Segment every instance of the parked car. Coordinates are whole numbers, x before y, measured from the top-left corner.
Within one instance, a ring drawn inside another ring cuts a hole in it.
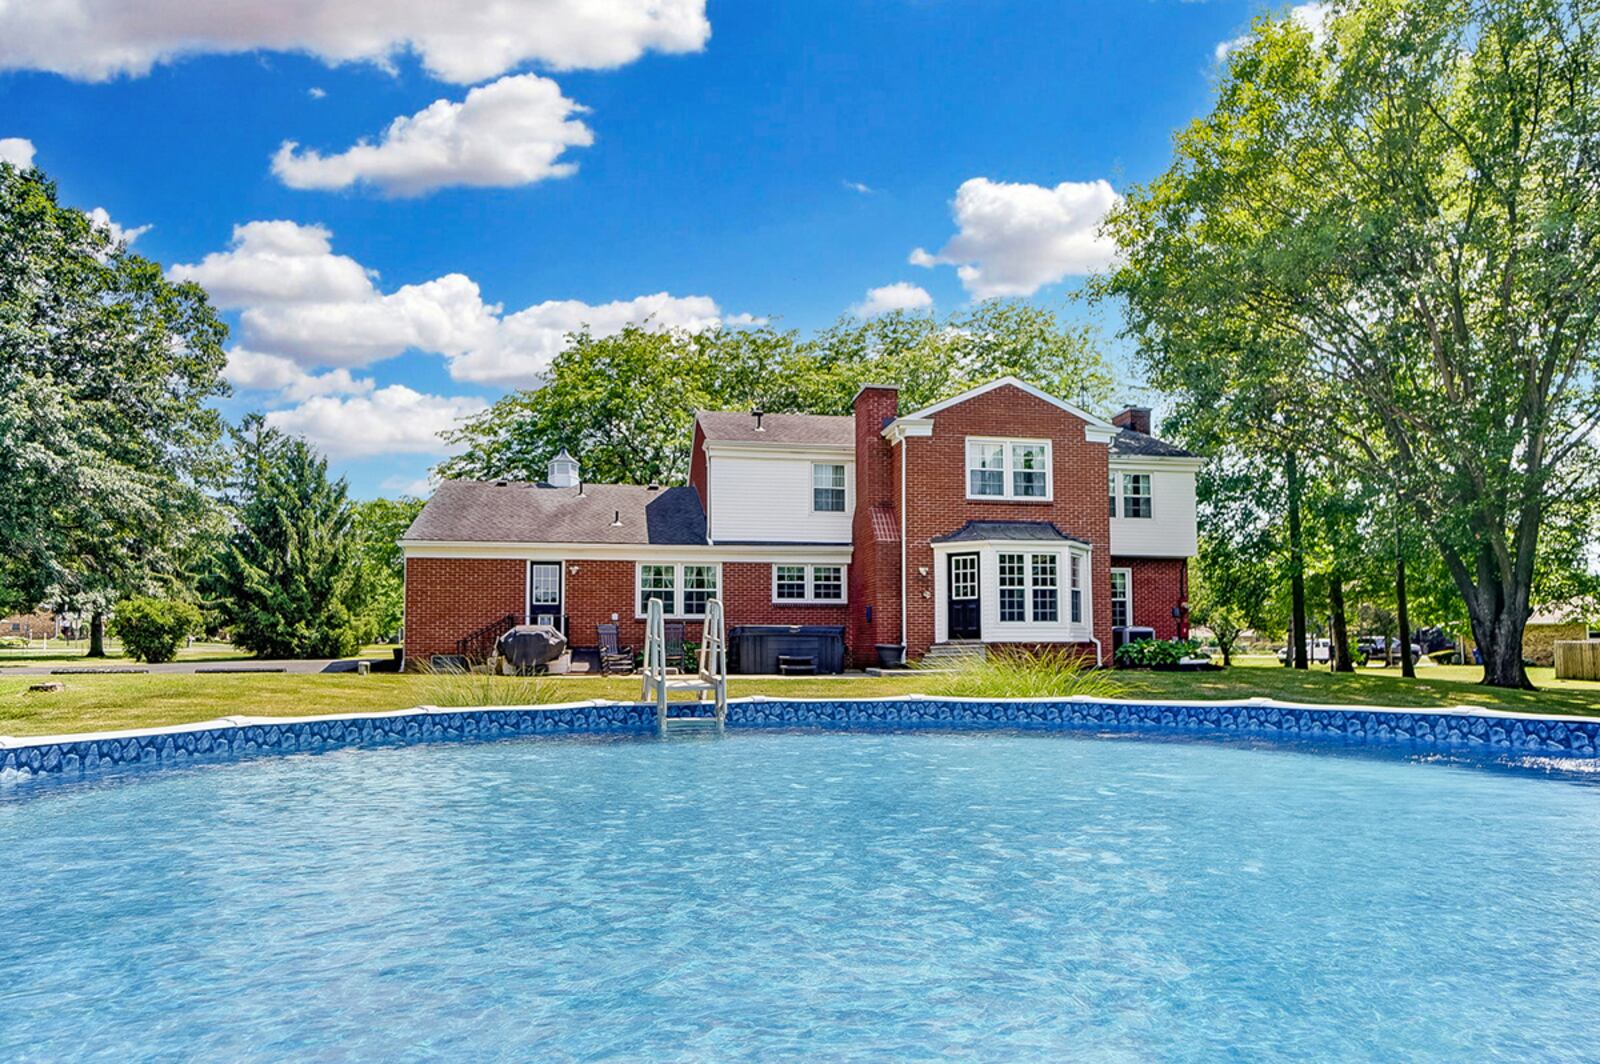
[[[1327,639],[1316,639],[1307,642],[1307,658],[1309,662],[1319,664],[1328,664],[1332,659],[1332,642]],[[1279,650],[1278,655],[1281,664],[1287,666],[1292,664],[1291,655],[1291,646],[1287,646]]]
[[[1372,660],[1389,661],[1391,653],[1397,661],[1399,657],[1400,645],[1399,637],[1367,636],[1358,640],[1356,654],[1359,661],[1364,664]],[[1419,661],[1423,652],[1420,643],[1412,641],[1409,645],[1412,663]]]

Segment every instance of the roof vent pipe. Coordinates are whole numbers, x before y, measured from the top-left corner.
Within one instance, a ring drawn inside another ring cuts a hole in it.
[[[613,527],[620,527],[622,523],[620,517],[620,510],[616,510],[614,513],[614,518],[612,524]]]
[[[762,422],[765,412],[758,408],[751,412],[755,420],[755,431],[761,432],[765,430]]]

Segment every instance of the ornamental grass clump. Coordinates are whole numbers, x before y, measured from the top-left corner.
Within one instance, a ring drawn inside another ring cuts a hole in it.
[[[1093,660],[1081,653],[1057,648],[1051,648],[1035,652],[1004,650],[994,652],[986,658],[973,660],[952,673],[938,677],[929,687],[928,694],[964,698],[1062,698],[1076,696],[1092,698],[1114,698],[1123,694],[1123,688],[1110,671],[1095,667]]]
[[[422,690],[426,704],[447,708],[458,708],[535,705],[550,701],[551,685],[541,676],[495,675],[485,671],[475,671],[428,668]]]

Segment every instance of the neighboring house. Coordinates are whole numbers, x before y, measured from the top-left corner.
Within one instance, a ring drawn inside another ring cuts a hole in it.
[[[1554,665],[1554,644],[1558,641],[1579,641],[1587,639],[1597,626],[1590,622],[1600,616],[1593,601],[1579,598],[1533,610],[1525,625],[1523,639],[1523,659],[1541,667]]]
[[[41,607],[28,614],[19,614],[0,618],[0,638],[44,639],[61,637],[63,624],[69,623],[71,618],[59,617],[51,611]]]
[[[721,596],[729,625],[842,625],[851,662],[874,664],[879,644],[903,645],[910,661],[945,643],[1073,646],[1110,663],[1113,626],[1147,626],[1164,638],[1187,633],[1187,558],[1195,552],[1195,475],[1201,460],[1150,435],[1149,410],[1130,407],[1109,423],[1013,378],[1004,378],[921,410],[901,414],[895,388],[868,385],[855,396],[853,416],[701,412],[695,422],[688,487],[584,484],[576,460],[564,451],[551,462],[547,483],[448,481],[442,484],[401,541],[406,560],[406,654],[411,660],[455,652],[459,639],[512,619],[560,623],[575,647],[595,646],[597,624],[616,622],[623,644],[641,644],[645,602],[659,596],[693,639],[707,598]]]

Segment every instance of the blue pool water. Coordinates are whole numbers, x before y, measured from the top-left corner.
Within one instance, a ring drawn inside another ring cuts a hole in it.
[[[702,742],[544,740],[354,751],[216,766],[0,800],[0,1060],[840,1059],[1140,1060],[1584,1060],[1600,1054],[1600,787],[1467,767],[1234,745],[1035,735],[738,735]]]

